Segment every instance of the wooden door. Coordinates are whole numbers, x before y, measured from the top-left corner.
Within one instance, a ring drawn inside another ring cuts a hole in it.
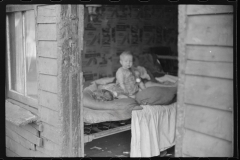
[[[225,157],[229,157],[233,156],[233,70],[233,6],[229,5],[179,5],[179,42],[178,46],[179,56],[179,82],[177,118],[176,146],[175,151],[176,157]]]

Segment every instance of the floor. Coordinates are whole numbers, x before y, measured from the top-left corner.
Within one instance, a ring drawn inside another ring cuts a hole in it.
[[[86,143],[84,147],[85,157],[130,157],[130,148],[131,134],[131,130],[127,131],[112,135],[98,139],[96,139],[91,142]],[[161,157],[174,157],[174,147],[171,148],[170,148],[165,152],[161,152],[160,158]]]

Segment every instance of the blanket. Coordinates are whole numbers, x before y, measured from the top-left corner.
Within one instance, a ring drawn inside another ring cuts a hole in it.
[[[151,157],[160,155],[160,152],[169,148],[175,145],[175,138],[176,116],[176,103],[174,103],[170,105],[142,105],[143,109],[144,110],[134,111],[132,113],[131,132],[132,136],[131,141],[131,146],[130,157]]]

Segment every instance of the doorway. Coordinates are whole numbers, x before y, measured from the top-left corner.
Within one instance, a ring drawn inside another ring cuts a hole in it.
[[[154,62],[147,62],[146,65],[149,70],[154,70],[154,76],[160,76],[167,74],[177,76],[178,74],[178,50],[177,46],[178,36],[178,5],[165,6],[161,5],[156,6],[150,5],[101,5],[93,6],[89,5],[89,7],[84,6],[84,41],[82,59],[82,64],[83,76],[87,85],[92,81],[105,77],[114,77],[117,69],[120,67],[119,58],[120,53],[127,49],[127,50],[131,50],[134,56],[138,57],[149,54],[154,55]],[[122,132],[85,143],[84,151],[86,156],[91,156],[91,153],[97,155],[102,154],[103,147],[94,144],[104,144],[100,141],[107,139],[107,137],[115,139],[121,135],[125,135],[126,144],[128,152],[130,151],[130,130]],[[94,133],[100,131],[109,126],[109,123],[105,124],[93,124],[84,126],[85,134],[91,130]],[[110,125],[117,126],[121,126],[117,123],[124,123],[128,124],[128,122],[115,122]],[[157,64],[157,68],[154,66],[151,64]],[[161,19],[160,21],[156,21],[156,19]],[[96,152],[92,153],[94,149]]]

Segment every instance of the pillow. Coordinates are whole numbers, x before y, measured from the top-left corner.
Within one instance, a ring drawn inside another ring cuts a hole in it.
[[[143,90],[137,93],[135,97],[136,101],[140,104],[146,105],[144,104],[155,105],[165,105],[170,104],[175,96],[175,95],[177,91],[177,87],[167,87],[153,86],[155,87],[150,87]]]
[[[98,101],[93,98],[93,93],[97,88],[96,89],[96,84],[92,84],[92,85],[84,89],[83,94],[83,106],[87,108],[98,110],[123,110],[127,109],[134,110],[142,109],[142,107],[137,103],[135,99],[129,98],[115,99],[112,101]]]
[[[111,83],[114,81],[115,77],[103,77],[105,78],[101,78],[94,81],[92,83],[102,84],[106,84]]]

